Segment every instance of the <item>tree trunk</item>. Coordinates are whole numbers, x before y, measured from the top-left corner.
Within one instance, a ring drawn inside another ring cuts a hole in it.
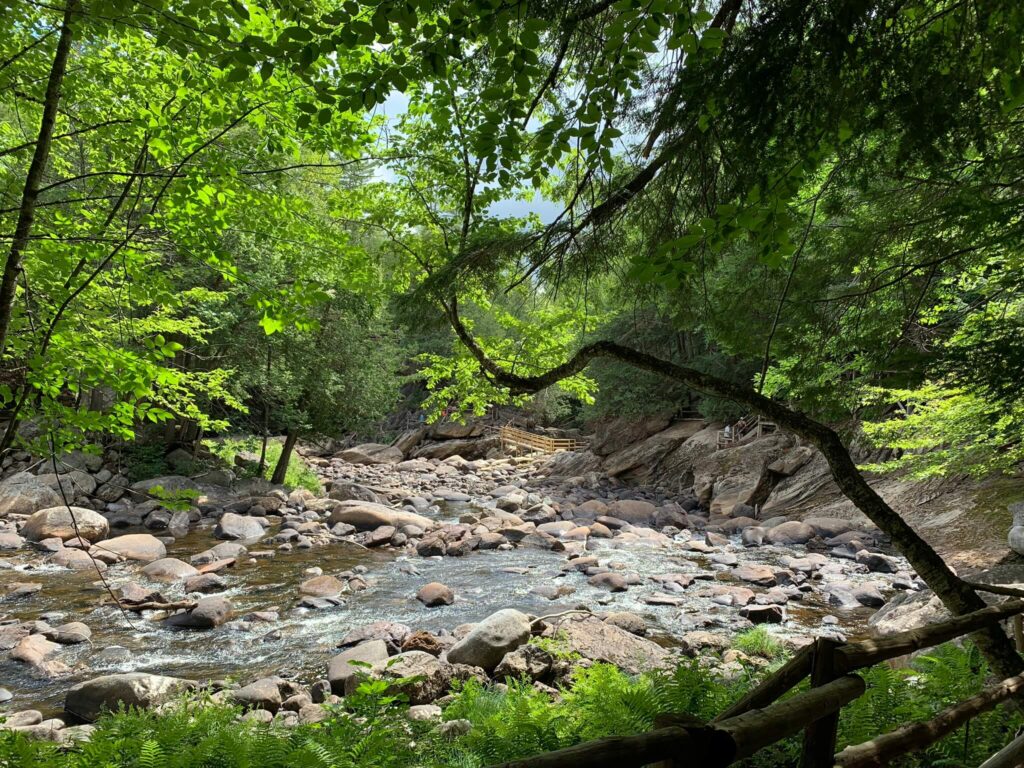
[[[298,437],[298,431],[294,429],[290,429],[287,433],[281,454],[275,467],[271,480],[272,483],[280,485],[284,483],[291,456]]]
[[[478,361],[486,375],[496,383],[520,394],[536,392],[581,371],[595,358],[608,357],[674,379],[697,391],[729,399],[747,407],[816,446],[823,455],[838,486],[846,497],[887,535],[921,577],[953,614],[963,614],[984,608],[985,604],[971,586],[956,576],[941,557],[896,511],[892,509],[864,479],[838,434],[830,427],[744,386],[690,368],[686,368],[610,341],[602,341],[583,347],[567,362],[539,375],[524,376],[508,372],[489,358],[463,324],[458,314],[456,302],[453,298],[443,307],[456,334]],[[1006,679],[1024,671],[1024,662],[1003,630],[997,626],[971,635],[996,673]]]
[[[67,66],[72,40],[72,17],[76,12],[80,0],[67,0],[63,16],[60,34],[49,75],[43,105],[42,118],[33,155],[25,181],[15,231],[0,282],[0,355],[4,351],[13,311],[14,299],[23,256],[30,239],[39,191],[49,156],[61,94],[61,89]]]

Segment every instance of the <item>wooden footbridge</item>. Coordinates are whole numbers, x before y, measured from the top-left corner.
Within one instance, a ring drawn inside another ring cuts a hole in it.
[[[1024,611],[1024,600],[1017,599],[938,623],[876,640],[846,643],[821,637],[797,653],[786,664],[708,724],[685,718],[666,719],[656,730],[634,736],[606,738],[490,767],[502,768],[725,768],[785,739],[804,731],[801,768],[873,768],[888,765],[899,757],[922,750],[1012,697],[1024,697],[1024,675],[1008,678],[944,710],[930,720],[908,724],[859,745],[850,746],[835,754],[840,709],[865,693],[865,681],[855,671],[949,641],[1021,616]],[[979,768],[1011,768],[1024,764],[1024,735],[1011,737],[1004,748],[984,762]],[[781,698],[809,676],[811,687],[797,694]],[[1006,593],[1009,589],[992,587],[989,591]],[[1011,590],[1016,597],[1024,597],[1024,592]]]
[[[573,451],[583,448],[588,444],[584,441],[571,438],[555,438],[530,432],[508,425],[503,425],[494,430],[498,435],[502,448],[517,447],[547,453],[552,453],[564,451]]]

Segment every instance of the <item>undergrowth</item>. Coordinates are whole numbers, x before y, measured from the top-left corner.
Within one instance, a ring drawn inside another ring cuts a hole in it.
[[[750,656],[757,656],[771,661],[780,658],[784,653],[785,649],[783,643],[777,638],[763,625],[759,625],[742,633],[735,638],[732,647]]]
[[[387,686],[365,684],[324,722],[290,729],[238,720],[239,709],[188,698],[165,715],[125,710],[101,718],[90,742],[65,749],[0,730],[0,768],[394,768],[478,768],[606,736],[627,735],[652,729],[658,716],[681,713],[706,722],[755,683],[763,672],[750,668],[750,674],[729,682],[712,676],[700,662],[689,659],[670,672],[632,677],[605,663],[578,669],[571,683],[556,700],[526,682],[513,682],[506,689],[487,687],[474,680],[465,683],[444,710],[444,720],[469,720],[469,732],[447,740],[433,724],[410,722],[405,716],[406,702],[387,693]],[[865,671],[867,694],[844,708],[839,729],[839,747],[859,743],[912,721],[929,719],[941,709],[976,693],[983,685],[988,673],[976,650],[946,646],[916,660],[912,668],[897,670],[882,666]],[[976,766],[1010,740],[1022,719],[1005,708],[999,708],[975,719],[933,747],[892,764],[904,768]],[[781,768],[798,764],[799,738],[795,736],[761,752],[743,764],[752,768]]]
[[[234,461],[236,454],[244,452],[252,453],[258,456],[261,448],[261,437],[241,437],[208,440],[204,443],[213,453],[233,468],[238,476],[252,478],[258,476],[257,467],[235,466]],[[318,476],[297,452],[293,452],[285,478],[285,485],[290,488],[305,488],[318,495],[322,490]],[[281,454],[283,446],[280,440],[272,439],[268,441],[263,479],[270,479],[274,468]]]

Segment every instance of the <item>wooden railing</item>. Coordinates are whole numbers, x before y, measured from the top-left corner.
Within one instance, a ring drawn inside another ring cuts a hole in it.
[[[993,708],[1013,696],[1024,693],[1024,676],[1011,677],[944,711],[927,722],[912,723],[836,754],[836,737],[841,708],[865,692],[865,681],[853,672],[925,648],[932,647],[1024,614],[1024,600],[1014,600],[918,629],[875,640],[848,643],[822,638],[798,651],[788,662],[708,724],[678,720],[641,735],[600,739],[553,752],[501,764],[493,768],[640,768],[654,764],[662,768],[723,768],[803,730],[802,768],[866,768],[889,764],[894,758],[924,749],[964,725],[970,719]],[[986,761],[981,768],[1010,768],[1024,761],[1024,736],[1020,736]],[[812,687],[784,699],[780,698],[808,676]]]
[[[721,449],[742,443],[749,438],[763,436],[777,431],[777,425],[773,422],[765,420],[759,416],[752,414],[741,419],[734,424],[730,425],[717,432],[717,448]]]
[[[564,451],[573,451],[586,446],[585,441],[568,438],[553,438],[548,436],[536,434],[507,425],[496,429],[503,449],[513,446],[549,453]]]

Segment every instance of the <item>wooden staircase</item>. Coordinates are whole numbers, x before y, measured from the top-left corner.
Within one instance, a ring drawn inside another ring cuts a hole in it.
[[[717,446],[719,450],[737,445],[756,438],[779,431],[777,425],[773,422],[768,421],[755,414],[750,414],[731,425],[728,425],[717,433]]]

